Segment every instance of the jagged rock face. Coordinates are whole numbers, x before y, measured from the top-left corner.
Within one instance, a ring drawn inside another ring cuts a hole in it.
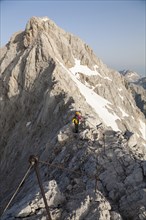
[[[121,70],[123,71],[119,71],[126,79],[127,81],[131,82],[135,82],[139,80],[140,78],[140,77],[136,72],[129,70]]]
[[[135,100],[137,105],[141,111],[142,111],[145,116],[146,119],[146,88],[145,90],[142,86],[136,85],[132,83],[132,84],[129,85],[130,88],[133,96]]]
[[[136,84],[142,86],[145,90],[146,88],[146,77],[143,77],[139,79],[136,83]]]
[[[146,77],[139,78],[141,77],[135,72],[128,70],[124,70],[126,71],[120,71],[121,74],[125,76],[124,77],[128,83],[127,84],[127,88],[128,86],[130,90],[132,94],[132,95],[134,98],[137,106],[143,113],[146,118]]]
[[[135,219],[145,219],[146,205],[145,179],[146,175],[146,152],[143,129],[145,121],[143,114],[137,107],[128,85],[123,76],[103,64],[101,60],[97,58],[89,47],[78,38],[61,29],[53,22],[47,18],[32,17],[27,24],[24,32],[16,33],[5,47],[1,49],[0,100],[0,129],[1,137],[0,144],[1,176],[1,196],[2,205],[3,209],[20,182],[29,164],[28,159],[31,154],[38,155],[39,159],[48,162],[51,166],[40,164],[41,177],[43,182],[52,218],[57,219],[102,219]],[[44,219],[46,215],[37,185],[34,170],[32,170],[23,187],[2,219],[12,219],[16,218],[29,219]],[[79,127],[80,134],[74,135],[71,121],[75,110],[80,109],[84,118]],[[127,129],[131,131],[130,136],[125,132]],[[102,127],[96,128],[98,123],[102,123]]]

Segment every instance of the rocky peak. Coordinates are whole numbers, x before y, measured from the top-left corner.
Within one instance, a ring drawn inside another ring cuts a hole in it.
[[[72,58],[76,57],[81,60],[81,63],[86,65],[92,68],[94,63],[97,63],[97,59],[93,53],[92,49],[86,44],[77,37],[73,36],[73,35],[66,32],[62,29],[58,27],[55,23],[46,17],[42,18],[34,17],[32,17],[28,22],[25,29],[24,41],[24,45],[27,49],[28,45],[30,47],[34,44],[41,44],[42,49],[47,46],[49,48],[44,48],[45,51],[50,51],[50,55],[53,56],[53,54],[58,57],[59,60],[64,62],[67,67],[72,67],[74,64],[74,59]],[[99,59],[98,62],[102,64],[102,63]]]
[[[38,17],[32,17],[28,22],[26,25],[25,32],[24,42],[24,46],[27,47],[31,45],[36,39],[39,35],[40,34],[44,32],[44,33],[49,31],[50,30],[54,30],[56,27],[55,23],[47,18],[47,17],[40,18]]]
[[[139,74],[131,70],[123,70],[119,71],[126,79],[127,80],[130,82],[135,82],[139,80],[140,78]]]

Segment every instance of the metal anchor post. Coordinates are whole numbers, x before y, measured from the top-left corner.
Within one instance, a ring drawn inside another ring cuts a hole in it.
[[[45,196],[45,194],[42,183],[39,170],[38,165],[38,157],[37,157],[33,155],[31,155],[29,159],[29,161],[33,166],[34,164],[34,167],[36,174],[39,186],[41,191],[45,206],[48,218],[48,220],[52,220],[49,209],[47,202],[47,200]]]

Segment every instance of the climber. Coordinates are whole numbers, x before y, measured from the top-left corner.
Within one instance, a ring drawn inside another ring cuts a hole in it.
[[[76,110],[74,117],[72,119],[73,124],[74,122],[75,128],[75,133],[78,133],[78,128],[79,122],[81,119],[81,113],[77,111]]]

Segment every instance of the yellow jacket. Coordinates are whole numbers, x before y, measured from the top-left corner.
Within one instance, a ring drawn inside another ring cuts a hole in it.
[[[79,124],[79,121],[75,116],[72,120],[73,123],[75,124]]]

